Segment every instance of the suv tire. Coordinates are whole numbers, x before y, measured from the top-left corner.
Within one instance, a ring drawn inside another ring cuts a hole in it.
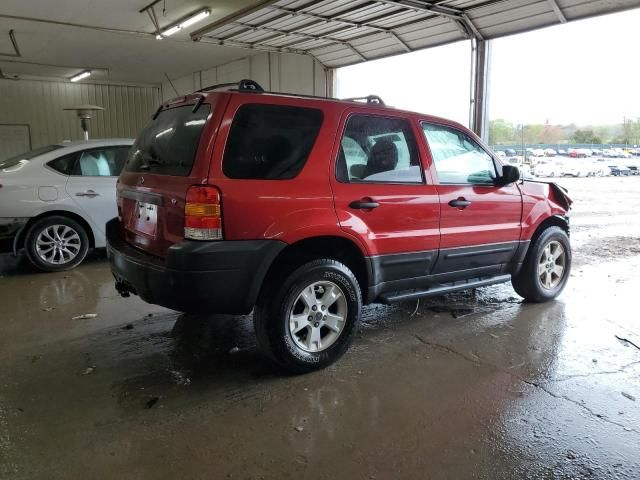
[[[37,221],[28,229],[25,240],[25,251],[28,259],[38,269],[47,272],[53,272],[73,269],[83,261],[89,249],[89,240],[85,228],[76,221],[68,217],[62,216],[50,216]]]
[[[512,277],[512,285],[516,292],[527,300],[534,302],[543,302],[551,300],[557,297],[565,286],[570,273],[571,265],[571,249],[568,236],[561,227],[549,227],[540,234],[530,247],[522,267],[518,273]]]
[[[301,265],[280,282],[275,287],[266,289],[254,313],[254,321],[259,350],[266,354],[280,366],[291,373],[304,373],[323,368],[338,360],[347,350],[360,317],[362,302],[360,287],[356,277],[348,267],[341,263],[332,259],[317,259]]]

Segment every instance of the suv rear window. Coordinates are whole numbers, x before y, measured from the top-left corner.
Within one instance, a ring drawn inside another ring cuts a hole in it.
[[[247,104],[239,108],[232,122],[223,160],[223,172],[227,177],[235,179],[292,179],[302,170],[313,147],[322,123],[323,117],[322,111],[309,108],[262,104]]]
[[[124,170],[130,172],[150,172],[156,174],[176,176],[187,176],[191,171],[203,129],[210,111],[210,105],[203,104],[193,113],[193,104],[164,110],[142,130],[130,151]]]

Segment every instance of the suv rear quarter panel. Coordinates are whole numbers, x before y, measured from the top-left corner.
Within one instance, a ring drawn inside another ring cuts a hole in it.
[[[184,214],[186,193],[191,185],[206,184],[218,132],[230,94],[220,93],[208,93],[202,104],[207,104],[211,110],[202,132],[192,168],[188,175],[182,176],[163,175],[150,172],[139,172],[122,170],[117,187],[118,196],[122,197],[122,192],[126,190],[142,194],[158,195],[163,198],[158,210],[158,236],[150,240],[135,232],[125,229],[125,238],[132,244],[144,249],[157,256],[164,257],[169,247],[184,238]],[[200,94],[194,94],[179,98],[164,105],[164,110],[184,106],[193,106],[203,98]],[[136,199],[123,198],[123,223],[135,207]]]
[[[333,204],[333,196],[329,179],[330,157],[340,116],[345,107],[337,104],[305,98],[244,94],[233,94],[224,116],[213,152],[211,169],[209,173],[209,183],[218,186],[222,193],[222,209],[224,236],[225,240],[278,239],[290,244],[306,238],[320,236],[346,236],[339,227]],[[242,105],[256,103],[303,107],[321,110],[323,114],[323,121],[313,148],[301,172],[292,179],[230,179],[223,174],[222,165],[226,143],[234,116]]]

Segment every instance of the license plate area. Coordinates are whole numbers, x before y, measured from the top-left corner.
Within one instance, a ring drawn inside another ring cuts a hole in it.
[[[155,238],[157,230],[157,205],[149,203],[137,201],[130,223],[132,230],[150,237]]]

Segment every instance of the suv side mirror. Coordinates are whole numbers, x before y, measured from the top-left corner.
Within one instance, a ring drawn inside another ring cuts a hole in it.
[[[516,182],[520,179],[521,175],[519,168],[515,166],[506,164],[502,166],[502,175],[496,178],[496,184],[500,186],[505,186],[512,183]]]

